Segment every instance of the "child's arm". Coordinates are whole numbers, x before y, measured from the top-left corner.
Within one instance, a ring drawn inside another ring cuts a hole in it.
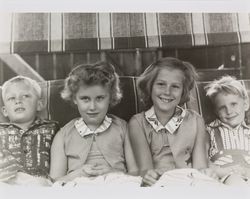
[[[126,164],[128,173],[132,175],[138,175],[139,173],[134,154],[132,148],[131,143],[129,138],[128,129],[129,128],[126,128],[125,137],[124,145],[125,157]]]
[[[0,181],[7,181],[12,178],[15,177],[19,169],[21,169],[18,163],[15,158],[9,151],[5,150],[1,150],[0,153]]]
[[[68,162],[64,149],[64,144],[63,133],[59,131],[54,138],[51,148],[51,156],[50,171],[50,175],[53,179],[61,181],[66,181],[64,182],[70,181],[76,178],[76,177],[87,176],[92,172],[92,165],[84,165],[81,167],[67,174],[67,166]]]
[[[197,129],[197,133],[194,147],[192,155],[192,158],[193,168],[200,169],[207,168],[208,166],[208,154],[209,138],[208,134],[206,132],[204,122],[202,118],[201,117],[197,117]]]
[[[64,148],[64,144],[63,133],[62,133],[59,131],[55,136],[52,143],[51,149],[51,153],[50,170],[50,175],[53,179],[57,179],[62,177],[66,175],[67,171],[67,158],[65,154]]]
[[[140,175],[144,176],[143,175],[147,172],[146,171],[154,168],[153,163],[151,152],[147,141],[142,127],[139,123],[135,117],[133,117],[130,121],[128,126],[129,128],[129,136],[133,152],[134,152],[135,158],[138,165]]]

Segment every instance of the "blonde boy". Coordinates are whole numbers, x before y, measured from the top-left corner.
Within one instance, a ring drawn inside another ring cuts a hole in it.
[[[5,123],[0,123],[0,181],[7,181],[12,178],[15,177],[18,171],[34,176],[47,177],[49,172],[50,158],[50,146],[57,129],[57,123],[53,121],[44,120],[37,117],[37,112],[41,111],[43,107],[42,94],[41,88],[37,82],[27,77],[21,76],[17,76],[5,82],[2,87],[2,96],[3,104],[2,111],[3,115],[9,119],[9,122]]]
[[[244,86],[238,81],[232,77],[226,76],[218,80],[216,80],[206,86],[206,94],[212,101],[217,118],[214,121],[207,125],[207,130],[210,136],[211,144],[210,142],[209,156],[212,163],[211,166],[225,184],[245,184],[245,183],[250,175],[250,127],[245,122],[245,113],[249,107],[249,100],[247,92]]]

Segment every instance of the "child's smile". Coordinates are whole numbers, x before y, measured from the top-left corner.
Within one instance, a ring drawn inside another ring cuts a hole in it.
[[[247,109],[248,108],[245,102],[240,96],[232,94],[223,93],[219,93],[215,96],[214,101],[214,102],[216,106],[216,110],[217,114],[221,121],[227,124],[233,128],[235,127],[244,121],[245,116],[245,112]]]
[[[160,112],[164,113],[162,112],[174,113],[176,107],[180,102],[182,96],[183,90],[183,85],[184,75],[182,71],[168,68],[169,67],[166,67],[161,70],[160,71],[153,84],[152,89],[151,97],[155,108],[156,114]]]
[[[173,98],[159,97],[162,101],[168,103],[174,100]]]

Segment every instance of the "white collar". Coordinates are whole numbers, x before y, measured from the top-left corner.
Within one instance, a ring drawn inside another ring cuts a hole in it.
[[[163,129],[166,129],[169,133],[173,134],[180,125],[181,124],[183,120],[185,115],[186,115],[186,111],[182,108],[178,106],[176,107],[175,112],[173,116],[164,127],[159,121],[155,113],[154,107],[152,106],[149,110],[145,112],[145,117],[146,119],[155,130],[157,132],[158,132]]]
[[[93,134],[97,134],[103,132],[108,129],[112,122],[112,118],[111,118],[106,115],[102,123],[97,129],[93,130],[90,129],[86,124],[83,119],[84,118],[80,118],[76,120],[74,124],[76,129],[81,136],[83,137],[87,135]]]

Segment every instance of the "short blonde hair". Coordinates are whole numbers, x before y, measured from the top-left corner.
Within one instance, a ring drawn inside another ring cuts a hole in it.
[[[6,92],[11,84],[21,82],[26,83],[24,84],[28,85],[34,89],[38,97],[38,98],[42,98],[42,90],[40,86],[37,81],[34,80],[30,78],[25,76],[19,76],[21,75],[17,76],[16,76],[6,81],[2,86],[2,99],[6,98],[5,97]]]
[[[245,100],[249,100],[248,94],[246,89],[244,85],[242,85],[240,81],[236,80],[236,78],[231,76],[224,76],[217,80],[215,80],[206,86],[205,85],[206,95],[207,96],[213,101],[217,94],[222,92],[224,93],[237,95],[239,96]]]

